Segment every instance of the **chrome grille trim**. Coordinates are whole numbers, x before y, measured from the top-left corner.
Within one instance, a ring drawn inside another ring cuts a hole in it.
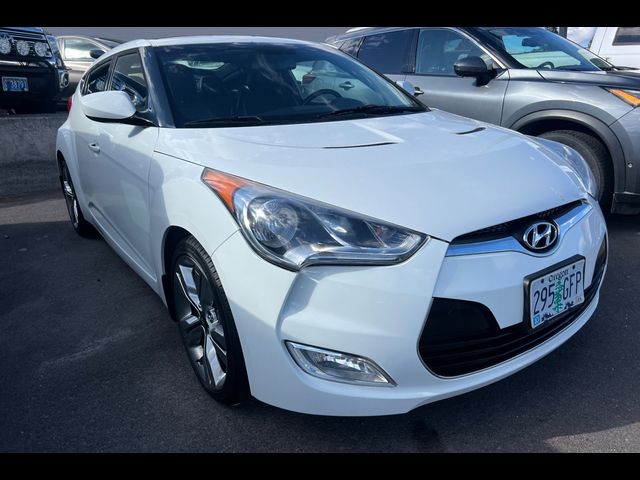
[[[550,250],[540,253],[536,253],[526,249],[516,238],[510,235],[505,237],[493,240],[471,243],[451,243],[448,248],[446,253],[446,257],[450,257],[503,252],[517,252],[536,257],[544,257],[553,254],[560,246],[566,233],[593,210],[593,207],[584,200],[582,203],[559,217],[553,219],[559,228],[559,237],[554,247]]]

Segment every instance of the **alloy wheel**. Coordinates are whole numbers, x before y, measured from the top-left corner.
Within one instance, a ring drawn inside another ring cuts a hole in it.
[[[200,380],[207,389],[214,391],[221,390],[225,383],[228,368],[227,357],[227,346],[222,318],[214,290],[207,277],[191,258],[183,256],[175,263],[173,288],[174,304],[181,334],[192,364]]]
[[[79,208],[77,199],[69,173],[67,166],[63,164],[62,171],[62,186],[65,200],[69,215],[73,224],[74,228],[78,229],[79,223]]]

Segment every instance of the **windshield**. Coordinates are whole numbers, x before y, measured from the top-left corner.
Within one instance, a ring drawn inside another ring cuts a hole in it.
[[[314,122],[387,115],[398,115],[428,110],[425,106],[384,78],[346,55],[333,49],[301,44],[269,43],[217,43],[155,47],[175,121],[177,127],[215,127]]]
[[[549,69],[583,71],[611,70],[612,65],[588,50],[558,35],[543,28],[536,28],[504,27],[502,28],[489,28],[485,30],[495,47],[508,55],[524,68],[539,69]]]

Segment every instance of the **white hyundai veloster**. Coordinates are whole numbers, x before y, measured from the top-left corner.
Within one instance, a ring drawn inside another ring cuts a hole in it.
[[[594,313],[607,262],[607,230],[595,197],[593,178],[583,159],[571,148],[428,108],[404,89],[331,47],[290,40],[254,37],[189,37],[124,43],[103,56],[87,71],[73,96],[69,116],[57,135],[57,154],[61,183],[74,229],[82,236],[97,230],[133,270],[164,300],[179,328],[188,357],[201,384],[217,400],[232,404],[250,394],[264,402],[294,411],[332,415],[377,415],[407,412],[417,406],[486,385],[515,372],[548,354],[578,331]]]

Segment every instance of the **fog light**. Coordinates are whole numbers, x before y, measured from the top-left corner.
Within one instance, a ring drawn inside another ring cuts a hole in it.
[[[38,42],[34,43],[34,49],[37,55],[41,57],[49,56],[48,55],[48,49],[46,44],[42,42]]]
[[[23,56],[25,56],[29,54],[30,50],[29,44],[25,41],[23,40],[19,40],[16,44],[16,49],[19,54]]]
[[[346,383],[375,386],[396,386],[395,382],[377,365],[373,361],[360,357],[348,354],[309,346],[291,342],[286,342],[288,350],[300,368],[309,374],[323,379]]]

